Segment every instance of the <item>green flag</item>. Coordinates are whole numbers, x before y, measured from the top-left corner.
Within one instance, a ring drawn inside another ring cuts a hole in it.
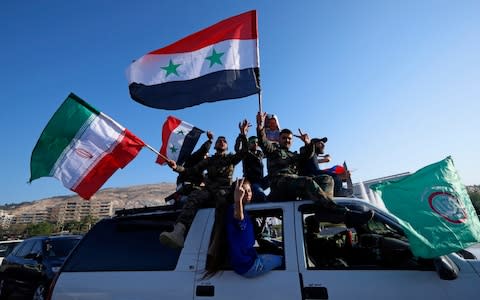
[[[398,181],[389,181],[372,185],[371,188],[381,196],[388,210],[398,218],[408,238],[412,251],[415,256],[426,258],[433,258],[467,248],[471,245],[480,242],[480,222],[466,190],[459,177],[454,167],[453,161],[450,156],[442,161],[429,165]]]

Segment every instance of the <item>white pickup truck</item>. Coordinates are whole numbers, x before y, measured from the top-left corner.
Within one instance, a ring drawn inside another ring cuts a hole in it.
[[[137,299],[239,299],[244,300],[267,299],[423,299],[477,299],[480,294],[480,262],[471,252],[463,251],[435,259],[421,259],[412,256],[406,239],[395,217],[358,199],[340,198],[336,202],[358,210],[372,208],[376,213],[374,219],[358,228],[347,228],[341,224],[320,223],[320,232],[312,234],[307,231],[306,222],[314,210],[311,201],[273,202],[247,205],[247,209],[257,225],[257,252],[280,253],[285,257],[283,266],[258,278],[246,279],[234,273],[226,263],[225,270],[210,278],[203,278],[214,218],[214,209],[203,209],[198,212],[186,238],[184,249],[171,249],[159,243],[158,236],[164,230],[170,230],[179,212],[169,206],[121,211],[115,217],[101,221],[91,229],[70,255],[52,286],[50,296],[52,300]]]

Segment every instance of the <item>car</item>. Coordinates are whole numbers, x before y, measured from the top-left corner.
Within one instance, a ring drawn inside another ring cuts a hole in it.
[[[349,228],[342,224],[334,224],[321,220],[317,236],[319,248],[315,250],[310,241],[307,223],[315,213],[314,203],[309,200],[277,202],[255,203],[246,206],[256,228],[256,247],[258,253],[273,253],[283,255],[284,261],[280,267],[262,276],[252,279],[245,278],[235,273],[226,261],[222,271],[211,277],[205,276],[205,267],[209,259],[208,255],[215,215],[214,208],[206,208],[198,211],[193,222],[186,235],[185,244],[182,249],[172,249],[159,242],[159,234],[166,230],[170,231],[180,211],[173,206],[142,208],[119,211],[114,217],[100,220],[84,237],[65,262],[51,287],[50,300],[141,299],[233,299],[397,299],[422,300],[428,297],[438,300],[451,299],[476,299],[480,293],[479,259],[467,254],[454,253],[433,259],[424,259],[413,256],[406,237],[396,218],[384,210],[379,209],[360,199],[336,198],[336,202],[352,209],[364,211],[372,208],[375,212],[374,218],[366,224]]]
[[[5,256],[6,257],[15,247],[15,246],[22,242],[24,240],[8,240],[4,241],[0,241],[0,266]]]
[[[76,235],[62,235],[58,236],[39,236],[26,239],[19,244],[15,248],[9,255],[5,257],[0,267],[0,299],[8,299],[10,296],[21,297],[21,299],[45,299],[49,285],[70,252],[77,244],[81,240],[82,236]]]

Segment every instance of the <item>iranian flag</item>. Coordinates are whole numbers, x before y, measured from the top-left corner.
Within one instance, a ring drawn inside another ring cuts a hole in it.
[[[31,170],[30,182],[41,177],[54,177],[61,181],[64,186],[77,193],[83,198],[88,200],[113,174],[117,169],[125,167],[130,161],[134,159],[145,144],[140,139],[108,116],[100,112],[75,95],[71,93],[55,113],[43,131],[32,153],[30,166]]]
[[[192,153],[198,141],[200,136],[204,131],[184,121],[172,116],[168,116],[163,126],[162,133],[162,145],[160,150],[160,154],[157,158],[156,162],[160,164],[165,164],[166,162],[165,157],[172,160],[175,160],[177,164],[182,165],[187,157]]]
[[[166,47],[151,52],[134,61],[127,70],[127,76],[129,83],[129,89],[132,99],[146,106],[162,109],[179,109],[196,105],[203,103],[245,97],[260,92],[259,73],[259,62],[256,11],[250,11],[245,13],[229,18],[180,40]]]

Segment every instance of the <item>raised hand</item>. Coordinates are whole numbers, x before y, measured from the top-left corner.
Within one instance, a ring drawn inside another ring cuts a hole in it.
[[[251,125],[245,118],[242,122],[239,122],[239,127],[241,135],[242,134],[247,135],[248,131],[248,128],[252,126]]]
[[[211,131],[207,131],[207,137],[209,140],[213,140],[214,136],[212,132]]]
[[[307,133],[303,133],[299,127],[298,132],[299,130],[299,135],[293,135],[296,137],[301,139],[305,144],[309,144],[310,142],[310,138],[308,134]]]
[[[234,194],[234,199],[235,203],[242,203],[242,200],[245,194],[245,190],[243,186],[244,182],[245,179],[243,178],[236,180]]]
[[[257,123],[257,127],[262,128],[264,125],[265,120],[266,116],[266,112],[258,112],[256,118]]]

